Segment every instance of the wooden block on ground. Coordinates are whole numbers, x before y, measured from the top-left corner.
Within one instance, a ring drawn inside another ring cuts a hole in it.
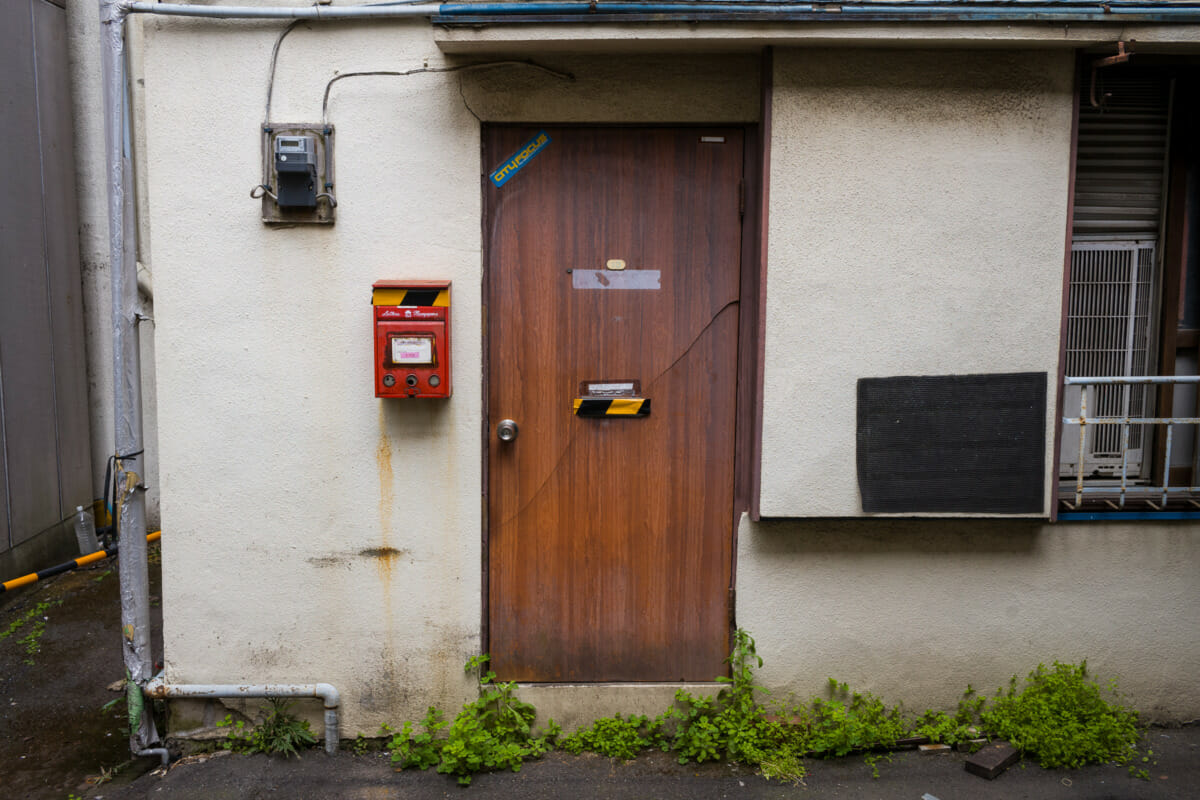
[[[996,777],[1010,766],[1019,760],[1020,755],[1016,749],[1006,742],[998,742],[987,745],[966,759],[965,766],[967,771],[990,780]]]

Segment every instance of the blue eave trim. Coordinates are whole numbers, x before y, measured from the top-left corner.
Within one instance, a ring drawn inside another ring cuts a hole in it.
[[[844,21],[1005,22],[1023,21],[1129,23],[1133,22],[1200,23],[1200,2],[1166,3],[1141,0],[1035,0],[1026,3],[1007,0],[910,0],[903,2],[851,0],[841,3],[813,2],[759,2],[744,0],[709,2],[629,2],[625,0],[597,0],[593,2],[460,2],[440,4],[433,23],[450,24],[461,22],[566,22],[580,20],[611,21],[620,17],[638,21]]]
[[[1058,521],[1109,521],[1132,520],[1156,520],[1163,521],[1200,519],[1200,511],[1148,511],[1144,512],[1059,512]]]

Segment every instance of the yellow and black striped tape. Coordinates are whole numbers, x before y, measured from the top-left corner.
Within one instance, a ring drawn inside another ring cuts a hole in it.
[[[449,303],[449,289],[417,288],[410,289],[391,287],[382,287],[373,289],[372,301],[374,305],[381,305],[411,307],[447,307]]]
[[[588,417],[598,417],[627,416],[642,417],[650,414],[651,401],[647,398],[577,398],[573,400],[574,413],[579,416]]]
[[[119,547],[115,544],[106,550],[101,550],[43,570],[0,583],[0,593],[10,591],[36,582],[95,562],[117,554]],[[153,542],[161,539],[161,530],[147,534],[147,542]]]

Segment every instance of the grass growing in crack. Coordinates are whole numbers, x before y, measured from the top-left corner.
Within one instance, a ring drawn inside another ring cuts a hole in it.
[[[277,698],[270,698],[266,717],[262,723],[249,728],[244,720],[234,721],[229,714],[216,726],[231,728],[224,742],[227,748],[236,752],[249,753],[283,754],[285,758],[295,754],[299,758],[299,750],[316,744],[318,738],[311,732],[309,722],[300,720],[290,713],[292,702]]]
[[[51,608],[61,605],[62,599],[49,601],[42,601],[11,622],[7,629],[0,633],[0,641],[7,639],[15,634],[29,623],[29,628],[25,635],[15,640],[18,645],[22,647],[25,653],[24,663],[28,665],[34,665],[34,657],[41,651],[41,641],[48,619],[45,615]]]

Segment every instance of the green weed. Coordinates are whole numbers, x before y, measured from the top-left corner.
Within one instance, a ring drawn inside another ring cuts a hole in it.
[[[51,608],[61,605],[63,600],[41,601],[10,623],[7,629],[0,631],[0,641],[11,637],[28,624],[32,623],[24,636],[15,640],[25,653],[24,663],[28,665],[35,665],[34,657],[41,652],[41,639],[45,631],[47,619],[45,615]]]
[[[635,758],[643,751],[662,744],[662,719],[651,720],[643,715],[624,717],[619,713],[611,717],[599,718],[592,725],[560,740],[558,746],[565,751],[576,754],[586,751],[598,753],[607,757],[629,760]]]
[[[976,694],[972,686],[969,685],[959,703],[957,712],[953,717],[943,712],[926,711],[918,720],[912,732],[916,735],[926,737],[933,743],[954,745],[964,741],[981,738],[980,725],[980,713],[986,702],[984,698]]]
[[[278,698],[270,698],[266,719],[260,724],[249,729],[244,720],[233,720],[230,714],[217,723],[217,727],[230,727],[230,733],[223,742],[227,748],[236,752],[278,754],[288,757],[292,755],[299,757],[299,749],[316,744],[317,739],[310,729],[309,723],[298,719],[290,713],[291,702]]]
[[[953,744],[990,737],[1003,737],[1046,767],[1131,759],[1138,736],[1136,713],[1105,700],[1095,682],[1087,678],[1086,666],[1055,663],[1051,670],[1039,665],[1019,693],[1015,676],[1007,693],[999,692],[991,704],[968,686],[954,714],[927,711],[915,720],[905,718],[900,705],[890,706],[870,693],[854,691],[846,684],[830,677],[826,696],[801,703],[763,702],[769,693],[755,682],[755,672],[763,663],[752,636],[739,628],[728,660],[731,675],[715,678],[725,686],[714,697],[677,690],[673,705],[653,719],[641,715],[604,717],[566,737],[552,720],[546,732],[534,733],[535,708],[515,697],[515,682],[497,682],[486,655],[469,659],[466,669],[477,673],[479,696],[449,721],[433,706],[419,723],[406,722],[398,732],[384,725],[392,761],[399,768],[436,769],[467,785],[474,773],[485,770],[512,769],[554,747],[577,754],[588,750],[611,758],[633,759],[650,747],[672,752],[681,763],[722,760],[754,766],[768,779],[801,783],[806,774],[805,757],[840,757],[860,752],[876,778],[880,763],[891,761],[890,749],[907,736],[924,736],[937,743]],[[1132,777],[1148,778],[1147,768],[1130,767]],[[1151,752],[1142,761],[1150,764]]]
[[[1007,692],[998,690],[996,699],[981,714],[986,731],[1007,740],[1020,751],[1036,759],[1043,768],[1079,767],[1089,763],[1115,762],[1124,763],[1132,756],[1139,737],[1137,712],[1105,699],[1098,684],[1088,676],[1086,662],[1075,665],[1055,661],[1049,670],[1042,664],[1029,674],[1023,689],[1017,691],[1017,677],[1013,677]],[[1115,695],[1115,683],[1109,685],[1109,692]]]
[[[401,768],[423,769],[436,765],[438,772],[455,776],[460,784],[469,785],[474,773],[487,770],[509,769],[519,771],[523,761],[539,757],[554,746],[561,729],[551,720],[546,731],[535,733],[531,727],[536,714],[533,706],[518,699],[515,694],[516,682],[497,682],[494,671],[484,669],[489,659],[486,654],[469,658],[464,670],[476,672],[480,696],[474,701],[466,703],[448,727],[437,708],[431,707],[422,723],[423,732],[417,734],[411,722],[406,722],[389,745],[392,761]],[[444,728],[446,732],[444,739],[438,735]]]
[[[817,698],[812,701],[809,728],[811,736],[810,749],[814,754],[824,757],[841,757],[853,752],[894,746],[907,733],[899,706],[888,708],[880,699],[869,693],[851,692],[845,683],[828,678],[830,699],[824,700]]]
[[[769,718],[757,697],[768,693],[754,682],[754,671],[764,663],[757,654],[755,640],[745,631],[740,629],[735,634],[734,647],[728,660],[732,675],[715,679],[727,685],[714,697],[695,696],[683,690],[677,691],[675,705],[659,718],[664,729],[673,726],[673,736],[663,739],[663,749],[674,750],[680,763],[699,762],[722,759],[756,766],[765,777],[798,783],[806,773],[801,761],[807,745],[802,729],[791,724]]]

